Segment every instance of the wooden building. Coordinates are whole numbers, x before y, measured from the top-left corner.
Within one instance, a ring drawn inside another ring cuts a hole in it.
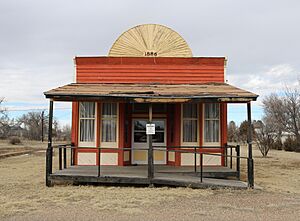
[[[256,100],[257,95],[226,83],[226,65],[227,61],[225,57],[193,57],[190,49],[184,39],[176,32],[164,26],[158,25],[141,25],[128,30],[119,37],[113,45],[108,56],[86,57],[74,57],[76,71],[75,82],[46,92],[45,96],[53,101],[72,101],[72,140],[75,151],[72,157],[75,165],[113,165],[117,166],[144,165],[152,161],[154,164],[176,166],[189,166],[200,163],[200,158],[195,159],[195,151],[199,153],[218,153],[214,155],[203,155],[203,165],[225,166],[226,162],[225,155],[227,140],[227,103],[247,103],[251,122],[250,102]],[[155,135],[146,135],[146,126],[150,123],[155,125]],[[186,150],[181,152],[175,150]]]

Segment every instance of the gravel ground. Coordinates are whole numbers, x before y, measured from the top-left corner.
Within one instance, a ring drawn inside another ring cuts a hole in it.
[[[0,220],[72,220],[76,221],[83,220],[250,220],[300,220],[300,154],[281,151],[271,151],[267,159],[260,158],[258,150],[254,151],[256,173],[255,180],[264,190],[232,190],[228,189],[214,190],[209,189],[201,190],[186,188],[150,188],[83,186],[57,186],[50,188],[45,187],[44,178],[45,159],[43,153],[8,158],[0,160]]]

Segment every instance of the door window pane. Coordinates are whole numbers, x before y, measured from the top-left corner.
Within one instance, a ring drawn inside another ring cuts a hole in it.
[[[158,132],[156,131],[155,135],[152,135],[152,142],[155,143],[164,143],[164,132]]]
[[[142,120],[138,120],[134,122],[134,130],[140,130],[145,131],[146,130],[146,126],[147,122]]]
[[[147,137],[146,132],[134,132],[134,142],[137,143],[147,143]]]
[[[146,127],[147,121],[145,120],[134,120],[134,138],[133,138],[135,143],[147,143],[148,137],[146,134]],[[165,121],[159,120],[155,120],[151,123],[155,124],[155,135],[152,135],[152,142],[155,143],[164,143],[165,141]]]
[[[153,124],[155,124],[155,130],[157,131],[161,130],[164,131],[165,127],[165,122],[163,121],[153,121]]]

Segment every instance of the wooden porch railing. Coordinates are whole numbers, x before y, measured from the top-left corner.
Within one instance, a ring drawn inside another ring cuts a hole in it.
[[[152,151],[163,151],[167,153],[169,152],[188,153],[194,153],[194,171],[197,175],[197,155],[199,155],[200,159],[199,167],[200,171],[200,182],[203,182],[203,155],[218,156],[225,157],[225,165],[233,170],[233,159],[237,160],[236,161],[236,178],[240,180],[240,160],[247,160],[248,187],[253,188],[254,184],[253,175],[252,177],[254,167],[253,163],[253,159],[249,159],[248,157],[244,157],[240,156],[240,146],[238,145],[235,146],[231,145],[225,145],[223,148],[224,155],[223,153],[219,153],[203,152],[203,149],[212,148],[219,148],[221,147],[201,146],[157,146],[153,147]],[[63,145],[59,145],[53,146],[48,147],[46,154],[46,185],[51,187],[51,182],[49,181],[49,177],[52,173],[53,167],[53,153],[55,149],[58,149],[58,170],[66,169],[68,165],[67,162],[67,150],[70,150],[70,161],[69,165],[72,166],[74,165],[74,155],[75,150],[88,149],[83,147],[75,147],[71,144],[67,144]],[[116,150],[116,148],[98,147],[89,147],[89,149],[95,149],[98,155],[98,163],[97,176],[100,177],[101,175],[101,165],[100,161],[101,155],[101,150]],[[135,150],[142,150],[149,151],[149,148],[135,148]],[[132,150],[132,148],[117,148],[117,150]],[[154,176],[148,176],[150,184]],[[148,174],[149,172],[149,167],[154,169],[154,165],[148,165]],[[237,153],[233,156],[233,150]],[[154,174],[154,170],[150,172]]]

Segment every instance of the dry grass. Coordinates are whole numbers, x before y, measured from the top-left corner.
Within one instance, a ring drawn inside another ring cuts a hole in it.
[[[300,153],[274,150],[271,150],[266,158],[263,158],[261,154],[255,146],[253,149],[253,155],[255,167],[255,183],[263,187],[266,191],[296,193],[300,194]],[[245,180],[246,168],[246,161],[242,161],[243,174]],[[242,148],[242,155],[247,155],[247,149],[244,145]]]
[[[256,183],[263,187],[264,191],[252,190],[241,191],[225,190],[197,190],[186,188],[144,188],[122,187],[68,186],[57,186],[50,188],[45,187],[44,175],[45,163],[44,153],[38,152],[32,155],[13,157],[0,160],[0,220],[171,220],[233,220],[244,220],[248,219],[263,220],[298,220],[300,213],[300,178],[299,174],[300,154],[281,151],[271,151],[269,157],[265,159],[260,157],[258,151],[254,151],[255,163],[255,175]]]

